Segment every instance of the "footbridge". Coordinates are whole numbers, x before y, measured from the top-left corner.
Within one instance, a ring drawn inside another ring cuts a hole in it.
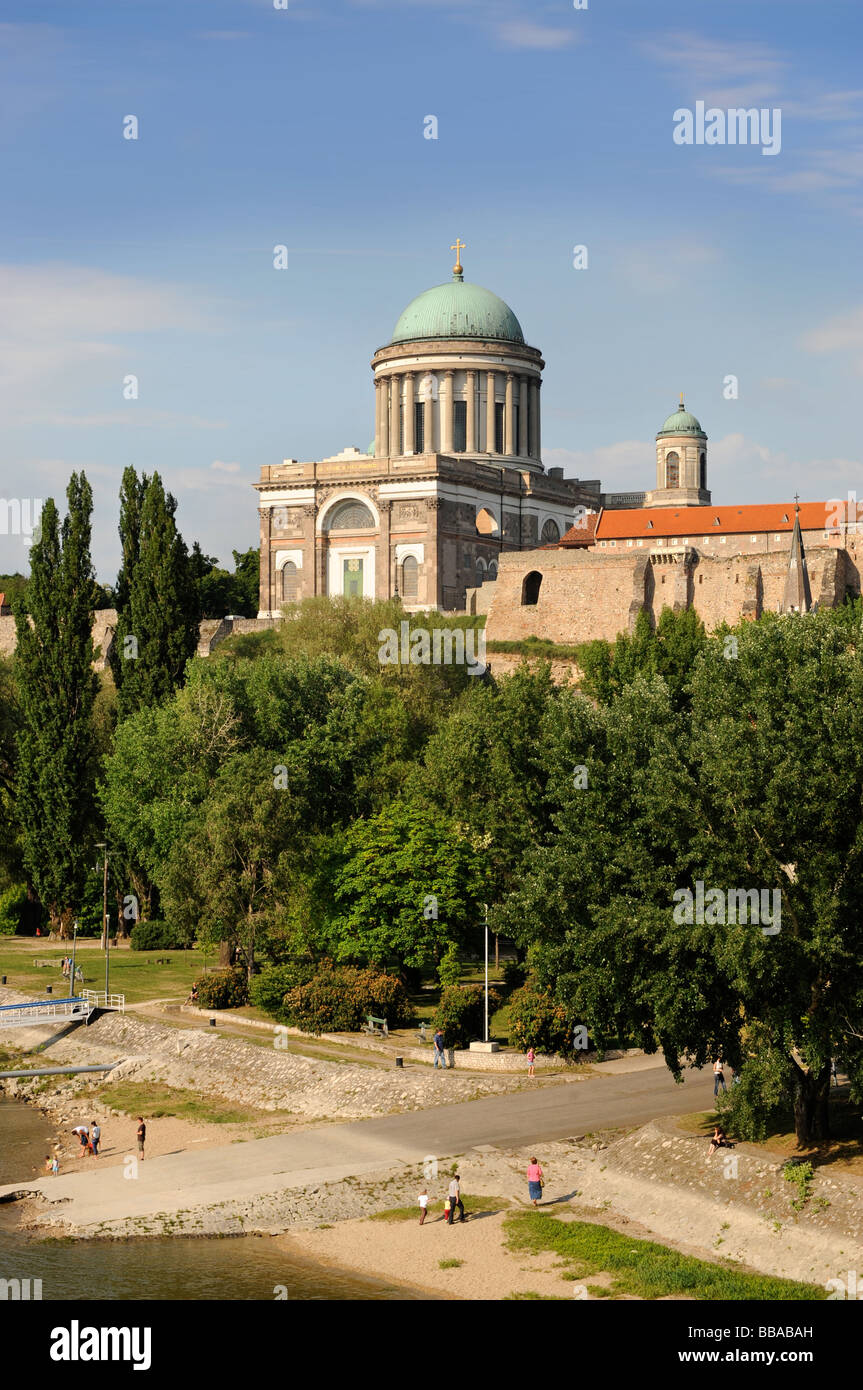
[[[0,1030],[17,1026],[33,1027],[48,1023],[88,1022],[95,1011],[115,1010],[125,1012],[125,995],[86,990],[82,994],[60,999],[49,998],[0,1006]]]

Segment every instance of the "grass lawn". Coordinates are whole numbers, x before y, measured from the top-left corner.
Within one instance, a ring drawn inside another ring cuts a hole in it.
[[[110,951],[110,992],[124,994],[128,1004],[156,998],[186,998],[194,979],[202,973],[205,958],[198,950],[137,952],[123,946]],[[68,994],[68,981],[60,972],[60,961],[71,953],[71,947],[45,943],[36,938],[0,938],[0,976],[7,976],[7,987],[36,998],[44,997],[46,985],[52,984],[54,998]],[[85,980],[76,987],[104,991],[105,957],[97,942],[88,939],[77,942],[76,966],[81,968]],[[58,966],[36,968],[32,961],[36,959],[56,960]],[[168,959],[169,965],[156,965],[157,959]]]
[[[534,1254],[553,1252],[569,1266],[563,1278],[581,1280],[603,1272],[612,1276],[612,1285],[606,1296],[614,1298],[627,1293],[647,1300],[680,1294],[701,1300],[824,1300],[828,1292],[822,1287],[760,1274],[749,1274],[730,1267],[689,1257],[655,1242],[639,1240],[594,1223],[561,1221],[548,1215],[531,1212],[508,1216],[505,1226],[509,1250]]]
[[[145,1085],[132,1082],[119,1082],[76,1095],[76,1104],[80,1102],[84,1110],[100,1103],[133,1116],[140,1115],[146,1118],[174,1117],[214,1124],[252,1124],[257,1116],[272,1121],[278,1118],[277,1112],[258,1112],[247,1107],[239,1108],[217,1098],[201,1096],[192,1091],[149,1083]]]

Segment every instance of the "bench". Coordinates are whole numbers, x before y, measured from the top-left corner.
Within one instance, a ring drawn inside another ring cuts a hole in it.
[[[62,964],[62,958],[55,959],[35,958],[33,962],[34,968],[49,968],[51,967],[60,968]]]
[[[386,1019],[368,1015],[365,1024],[361,1026],[361,1031],[370,1035],[377,1035],[388,1036],[388,1027]]]

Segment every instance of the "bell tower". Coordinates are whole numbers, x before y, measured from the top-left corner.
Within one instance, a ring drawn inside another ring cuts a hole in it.
[[[656,489],[645,496],[645,506],[686,506],[709,505],[712,498],[707,486],[707,437],[696,417],[686,410],[682,392],[678,409],[667,418],[656,437]]]

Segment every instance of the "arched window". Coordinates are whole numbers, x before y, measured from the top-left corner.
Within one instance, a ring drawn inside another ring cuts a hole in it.
[[[699,458],[699,476],[700,478],[699,485],[702,490],[706,490],[706,453],[701,451]]]
[[[402,598],[409,600],[416,600],[418,595],[418,563],[416,557],[409,555],[404,558],[402,565]]]
[[[281,599],[283,603],[295,602],[299,594],[299,576],[296,563],[288,560],[281,570]]]
[[[486,573],[485,563],[482,558],[477,558],[476,565],[475,582],[477,587],[481,587],[484,581]]]
[[[674,451],[670,451],[666,455],[665,461],[666,465],[666,487],[671,488],[677,488],[680,484],[680,478],[679,457],[678,453]]]
[[[560,532],[555,520],[548,519],[542,527],[541,536],[541,542],[545,544],[555,543],[560,540]]]
[[[476,526],[477,532],[483,535],[497,535],[499,531],[498,523],[493,513],[487,508],[483,508],[477,513],[476,520]]]
[[[353,532],[366,529],[374,529],[376,524],[372,512],[364,503],[356,499],[346,499],[334,507],[325,520],[325,527],[326,531],[341,530]]]
[[[538,572],[532,571],[525,577],[522,587],[521,606],[533,606],[537,604],[542,582],[542,575]]]
[[[490,582],[497,578],[498,569],[496,561],[490,561],[488,568],[488,578]]]

